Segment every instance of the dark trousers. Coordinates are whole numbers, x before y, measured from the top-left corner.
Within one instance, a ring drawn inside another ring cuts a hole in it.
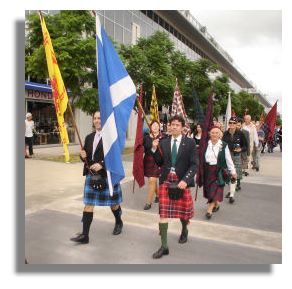
[[[33,155],[33,137],[25,137],[25,143],[29,148],[29,155]]]

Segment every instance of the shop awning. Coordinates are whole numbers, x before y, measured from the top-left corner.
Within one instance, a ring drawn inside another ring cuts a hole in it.
[[[52,92],[51,86],[46,84],[37,83],[33,82],[25,82],[25,89],[30,89],[35,90],[48,92]]]

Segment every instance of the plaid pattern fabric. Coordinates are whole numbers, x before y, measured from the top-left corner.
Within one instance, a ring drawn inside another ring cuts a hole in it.
[[[264,123],[261,127],[261,128],[264,132],[265,136],[265,138],[267,138],[270,131],[269,127],[267,123]]]
[[[168,186],[169,182],[177,181],[178,179],[175,173],[171,172],[168,176],[166,182],[159,186],[159,213],[161,218],[179,218],[185,220],[191,219],[194,215],[194,205],[192,197],[190,188],[186,188],[181,199],[177,200],[173,200],[169,199],[168,194]]]
[[[217,169],[217,165],[211,165],[205,164],[204,172],[204,176],[203,193],[204,198],[208,199],[208,203],[214,202],[217,201],[222,202],[223,200],[223,195],[224,187],[220,186],[216,183],[217,179],[216,174]]]
[[[120,204],[122,201],[122,192],[120,184],[114,186],[113,190],[113,196],[111,197],[109,193],[109,189],[108,188],[101,192],[92,188],[90,185],[91,174],[86,175],[86,176],[84,188],[84,192],[83,201],[85,205],[100,206],[111,206]]]
[[[242,167],[241,154],[236,155],[232,154],[231,154],[234,165],[236,170],[237,178],[238,179],[242,179]]]
[[[196,91],[194,89],[193,91],[193,98],[195,110],[195,117],[198,123],[203,124],[204,120],[204,116],[205,117],[201,106],[200,103],[198,95]]]
[[[154,120],[157,120],[159,123],[159,121],[158,104],[156,95],[155,86],[153,85],[152,97],[151,101],[150,110],[150,122]]]
[[[171,116],[177,115],[181,115],[185,120],[186,124],[185,126],[189,129],[190,129],[190,127],[187,121],[187,115],[185,110],[182,96],[179,88],[177,78],[176,81],[176,85],[174,93],[172,105]]]
[[[247,169],[248,169],[249,158],[247,154],[247,152],[242,152],[241,155],[241,163],[242,167],[241,165],[242,169],[246,170]]]
[[[145,154],[144,159],[144,176],[149,177],[159,177],[161,173],[161,169],[156,163],[154,159],[153,155],[147,154]]]

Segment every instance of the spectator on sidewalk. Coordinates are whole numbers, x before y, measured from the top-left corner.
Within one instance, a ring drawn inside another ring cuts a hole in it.
[[[26,115],[25,124],[25,146],[26,144],[25,153],[25,158],[29,158],[33,156],[33,134],[35,131],[34,125],[34,121],[32,119],[32,115],[29,111]],[[29,156],[27,153],[27,146],[29,149]]]
[[[113,232],[113,236],[122,233],[123,223],[121,218],[122,212],[120,205],[122,201],[122,192],[120,184],[115,185],[113,188],[113,196],[110,195],[107,180],[107,175],[105,165],[103,144],[101,134],[101,125],[100,112],[96,111],[93,116],[93,123],[96,131],[86,136],[84,147],[80,153],[80,157],[84,163],[83,175],[87,178],[85,180],[83,201],[85,206],[83,212],[82,223],[83,221],[83,230],[81,234],[78,234],[69,240],[82,244],[86,244],[89,243],[89,233],[93,217],[94,206],[109,206],[115,219],[115,224]],[[99,179],[94,181],[94,175],[98,175]]]

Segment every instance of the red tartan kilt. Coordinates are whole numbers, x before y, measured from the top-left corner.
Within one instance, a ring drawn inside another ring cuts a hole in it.
[[[208,199],[208,203],[214,202],[219,201],[217,202],[221,202],[223,201],[223,197],[224,187],[220,186],[216,183],[217,179],[216,175],[217,167],[216,165],[207,165],[207,163],[204,169],[204,177],[203,194],[206,199]]]
[[[192,218],[194,215],[194,205],[192,197],[190,188],[186,188],[184,191],[183,196],[181,199],[177,200],[173,200],[169,199],[168,194],[168,187],[166,183],[163,183],[159,188],[159,213],[161,218],[179,218],[184,220],[188,220]]]
[[[147,153],[144,157],[144,176],[149,177],[154,177],[158,178],[160,176],[161,172],[161,168],[157,165],[153,156],[148,154]]]

